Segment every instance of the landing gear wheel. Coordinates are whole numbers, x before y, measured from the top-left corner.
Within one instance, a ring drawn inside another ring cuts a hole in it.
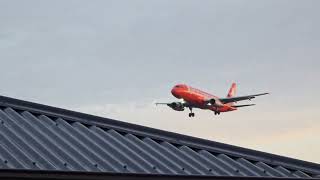
[[[214,111],[215,115],[220,115],[220,112],[216,111],[215,112]]]
[[[189,117],[194,117],[196,115],[193,113],[189,113]]]

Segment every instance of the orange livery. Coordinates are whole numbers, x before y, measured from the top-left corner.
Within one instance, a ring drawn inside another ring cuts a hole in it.
[[[237,84],[233,83],[228,93],[226,98],[221,98],[200,90],[184,84],[179,84],[174,86],[171,91],[172,95],[177,98],[182,100],[182,102],[162,103],[155,103],[158,104],[164,104],[177,111],[183,111],[187,108],[189,108],[191,112],[189,113],[189,117],[194,117],[195,114],[192,111],[193,108],[205,109],[213,111],[217,116],[221,112],[225,112],[237,110],[240,107],[251,106],[255,104],[234,105],[234,103],[239,101],[246,100],[250,100],[258,96],[265,95],[269,93],[264,93],[252,95],[235,97],[236,91],[236,85]]]

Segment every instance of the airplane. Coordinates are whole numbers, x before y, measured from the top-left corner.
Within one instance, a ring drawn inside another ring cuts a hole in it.
[[[195,108],[214,111],[215,115],[219,115],[221,112],[225,112],[234,111],[241,107],[253,106],[254,104],[235,105],[236,102],[246,100],[250,100],[258,96],[266,95],[270,93],[263,93],[251,95],[235,97],[237,87],[236,83],[232,83],[231,87],[229,90],[226,98],[221,98],[200,90],[192,87],[185,84],[179,84],[174,86],[171,91],[172,95],[178,99],[182,99],[182,102],[162,103],[156,103],[156,105],[166,105],[176,111],[184,111],[186,107],[190,109],[189,117],[194,117],[195,115],[192,110]]]

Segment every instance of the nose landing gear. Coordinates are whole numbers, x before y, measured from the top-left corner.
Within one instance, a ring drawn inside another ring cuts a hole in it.
[[[189,113],[189,117],[194,117],[196,115],[193,113]]]
[[[192,108],[190,106],[189,108],[191,112],[189,113],[189,117],[194,117],[196,115],[192,112]]]

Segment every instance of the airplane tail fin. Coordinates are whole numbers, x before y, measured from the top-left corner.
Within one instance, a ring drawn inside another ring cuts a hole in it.
[[[234,97],[236,93],[236,83],[232,83],[232,84],[227,95],[228,98]],[[234,104],[234,102],[230,102],[232,103],[228,103],[228,105],[233,106]]]
[[[231,88],[230,88],[228,93],[227,96],[228,97],[234,97],[236,93],[236,83],[232,83]]]

